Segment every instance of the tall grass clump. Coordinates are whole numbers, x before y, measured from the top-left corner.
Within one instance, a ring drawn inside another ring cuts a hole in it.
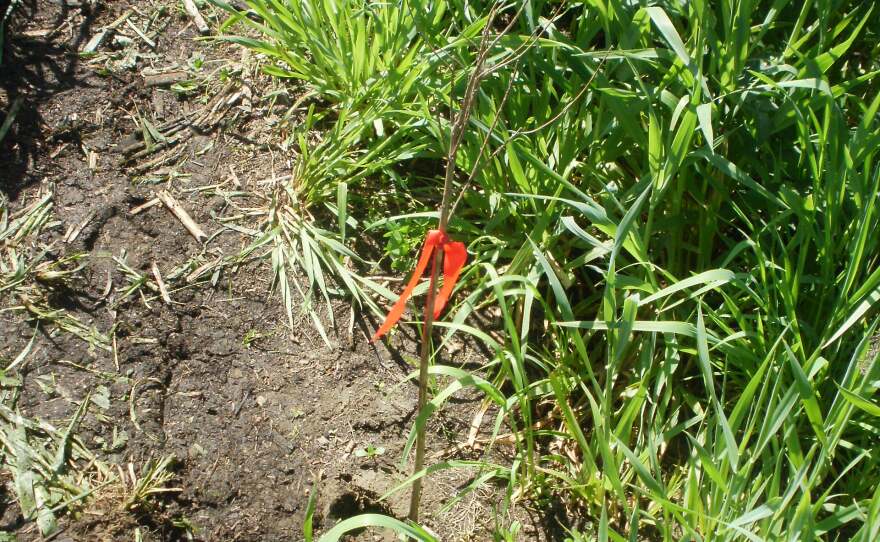
[[[372,295],[390,298],[392,294],[355,270],[350,264],[370,266],[346,246],[347,231],[360,227],[366,216],[349,213],[349,208],[368,209],[381,191],[369,192],[365,179],[400,180],[400,166],[426,150],[424,117],[442,96],[435,93],[444,51],[433,51],[414,29],[416,19],[430,25],[440,19],[446,4],[373,3],[356,0],[325,2],[288,2],[274,1],[246,1],[248,9],[242,12],[223,1],[213,1],[231,15],[220,31],[237,28],[240,34],[222,34],[219,38],[251,48],[262,55],[266,73],[299,81],[304,92],[296,104],[310,103],[302,122],[297,125],[285,144],[297,155],[291,177],[275,193],[266,214],[262,233],[247,251],[252,252],[268,245],[276,275],[275,280],[293,323],[291,284],[300,287],[287,277],[292,270],[307,276],[309,289],[302,292],[303,307],[329,343],[312,301],[315,291],[327,301],[341,288],[352,295],[357,304],[379,312]],[[319,227],[320,221],[335,221],[333,230]]]
[[[314,200],[325,204],[343,183],[349,201],[383,191],[396,195],[386,210],[398,228],[409,227],[436,208],[443,167],[413,168],[412,164],[441,164],[450,144],[450,126],[479,55],[479,35],[490,20],[491,40],[467,130],[454,157],[456,200],[449,229],[468,243],[473,258],[454,306],[443,323],[441,341],[461,332],[484,342],[493,356],[477,375],[438,362],[430,371],[446,383],[416,419],[414,431],[460,387],[475,386],[496,406],[485,445],[511,454],[507,466],[468,462],[488,477],[508,479],[510,501],[525,498],[566,507],[578,521],[565,526],[573,539],[752,540],[875,540],[880,532],[880,424],[877,303],[880,298],[880,167],[875,159],[880,137],[880,15],[872,3],[708,2],[443,2],[276,1],[249,2],[256,38],[237,38],[270,58],[269,72],[300,79],[325,119],[323,156],[346,156],[347,166],[333,171],[319,158],[308,186],[325,188]],[[320,37],[298,30],[321,13],[338,17]],[[334,138],[339,125],[354,118],[365,120],[351,139]],[[384,35],[374,43],[360,32]],[[426,470],[466,465],[455,461]]]

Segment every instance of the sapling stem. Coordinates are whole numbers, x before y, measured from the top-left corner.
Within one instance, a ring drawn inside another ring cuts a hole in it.
[[[450,145],[447,157],[438,229],[442,232],[446,232],[450,211],[452,185],[455,169],[455,160],[461,140],[468,122],[479,84],[484,75],[483,66],[491,48],[489,41],[490,30],[496,13],[496,5],[492,9],[484,28],[474,69],[469,78],[460,111],[455,115],[451,130]],[[425,308],[424,324],[420,352],[418,412],[422,411],[427,402],[428,367],[431,354],[431,338],[434,319],[433,311],[439,273],[442,264],[443,250],[436,250],[432,261],[430,283]],[[415,463],[413,473],[420,473],[424,467],[426,425],[417,428]],[[418,521],[423,477],[418,477],[413,484],[408,518],[414,522]]]

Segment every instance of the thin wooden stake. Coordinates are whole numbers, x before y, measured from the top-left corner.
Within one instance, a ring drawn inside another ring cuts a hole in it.
[[[484,75],[483,66],[490,50],[489,35],[496,12],[496,6],[493,6],[483,31],[474,70],[469,78],[461,108],[453,122],[450,137],[450,146],[448,151],[438,229],[445,234],[449,219],[453,176],[455,171],[455,158],[471,113],[477,90]],[[425,310],[425,318],[420,353],[418,412],[423,410],[427,402],[428,367],[431,354],[431,336],[434,319],[433,314],[434,301],[437,293],[437,284],[442,263],[442,250],[437,250],[432,261],[431,276]],[[413,482],[408,518],[414,522],[418,522],[419,510],[422,488],[423,475]],[[426,430],[424,425],[417,431],[415,463],[413,473],[420,473],[424,467],[426,436]]]

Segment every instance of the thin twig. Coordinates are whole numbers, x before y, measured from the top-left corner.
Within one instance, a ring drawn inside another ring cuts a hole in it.
[[[522,135],[530,135],[545,129],[557,121],[579,101],[590,87],[607,59],[611,51],[607,50],[605,54],[589,79],[575,97],[563,106],[558,113],[539,126],[525,131],[517,129],[504,140],[488,158],[490,160],[496,157],[505,147],[512,140]],[[450,212],[454,213],[476,175],[482,163],[482,157],[500,118],[499,113],[493,121],[483,140],[479,153],[465,183],[455,201]],[[501,105],[497,108],[500,112],[506,102],[513,82],[512,76],[501,102]]]
[[[151,269],[154,277],[160,292],[161,297],[166,304],[170,305],[172,302],[168,293],[167,288],[156,263],[153,261],[151,265]]]
[[[202,242],[208,238],[207,234],[201,228],[191,217],[179,202],[165,190],[161,190],[156,195],[197,241]]]
[[[193,0],[183,0],[184,8],[192,20],[200,34],[209,34],[210,29],[204,18]]]

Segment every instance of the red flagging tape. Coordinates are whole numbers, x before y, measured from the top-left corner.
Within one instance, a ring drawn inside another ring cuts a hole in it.
[[[463,243],[450,241],[447,235],[439,230],[429,230],[419,259],[413,274],[404,290],[395,304],[390,310],[383,323],[371,339],[374,342],[391,330],[401,317],[406,307],[406,303],[423,274],[436,249],[442,251],[444,256],[443,267],[443,285],[435,300],[434,307],[434,318],[438,318],[446,304],[452,292],[467,258],[467,252]]]

